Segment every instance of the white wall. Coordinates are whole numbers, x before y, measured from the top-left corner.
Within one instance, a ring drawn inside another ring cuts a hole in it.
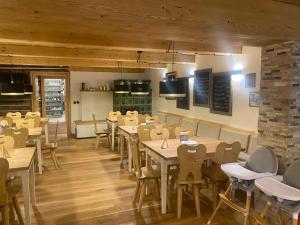
[[[232,116],[226,116],[210,113],[208,108],[198,107],[193,107],[193,79],[190,79],[190,110],[176,109],[176,100],[166,100],[163,98],[158,97],[159,93],[159,81],[161,81],[166,70],[148,70],[145,72],[148,79],[152,79],[153,99],[153,113],[160,111],[164,111],[211,121],[225,124],[244,129],[257,131],[258,117],[258,108],[253,107],[249,107],[249,91],[259,91],[260,81],[261,59],[261,48],[253,47],[243,47],[242,54],[233,56],[216,56],[200,55],[196,56],[196,65],[177,65],[173,68],[178,71],[179,76],[188,76],[195,69],[213,68],[213,72],[223,72],[232,71],[233,67],[236,63],[240,63],[244,65],[244,73],[256,73],[256,89],[246,89],[244,77],[240,80],[232,79],[233,100],[232,111]],[[167,70],[171,70],[170,65]]]
[[[79,104],[73,104],[73,101],[80,101],[80,94],[81,84],[82,82],[86,83],[90,86],[95,87],[99,85],[104,85],[102,84],[109,82],[112,86],[113,80],[121,79],[121,77],[120,73],[112,72],[84,72],[70,71],[70,75],[71,101],[71,121],[72,133],[76,132],[75,131],[74,121],[77,120],[81,120],[81,103]],[[123,73],[122,79],[143,79],[145,78],[144,73]],[[106,119],[104,118],[98,118],[101,119]],[[98,106],[101,107],[101,105]],[[91,114],[93,113],[92,111]]]

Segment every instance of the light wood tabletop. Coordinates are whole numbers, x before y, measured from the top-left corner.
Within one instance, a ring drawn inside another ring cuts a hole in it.
[[[11,171],[15,170],[19,170],[28,169],[29,168],[31,164],[33,159],[34,159],[35,149],[34,147],[29,147],[31,148],[25,148],[11,149],[7,150],[10,157],[6,158],[8,160],[9,164],[9,170]]]
[[[117,127],[125,132],[130,135],[133,135],[137,134],[137,126],[119,126]]]
[[[146,141],[142,143],[149,149],[155,152],[165,159],[176,159],[177,157],[177,147],[181,144],[179,139],[168,139],[167,142],[168,146],[167,147],[163,149],[161,148],[163,141],[163,140]],[[206,146],[207,150],[207,155],[209,155],[214,154],[217,146],[220,142],[221,141],[213,138],[205,137],[193,137],[189,140],[193,140],[198,142],[198,144],[202,144]]]

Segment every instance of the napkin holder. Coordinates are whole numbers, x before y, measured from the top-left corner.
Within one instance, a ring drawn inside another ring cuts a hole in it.
[[[163,141],[162,146],[161,144],[161,149],[165,149],[168,148],[168,144],[167,139],[166,137]]]

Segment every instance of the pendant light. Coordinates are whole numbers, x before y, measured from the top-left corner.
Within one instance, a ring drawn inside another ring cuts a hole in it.
[[[149,95],[150,93],[150,88],[149,83],[141,80],[137,80],[139,81],[132,82],[131,85],[131,95]],[[140,62],[142,51],[138,51],[137,53],[138,55],[137,59],[137,63],[140,64],[141,60]]]
[[[115,89],[114,93],[119,94],[128,94],[130,93],[128,81],[124,80],[123,81],[123,77],[122,62],[118,62],[118,68],[120,68],[121,76],[121,80],[119,80],[119,81],[115,83]]]
[[[23,82],[21,83],[15,83],[14,79],[13,78],[13,70],[12,70],[10,75],[10,79],[11,78],[9,83],[2,83],[1,86],[1,95],[4,96],[13,96],[24,95],[24,86]],[[12,61],[12,57],[10,55],[11,65],[13,65]]]

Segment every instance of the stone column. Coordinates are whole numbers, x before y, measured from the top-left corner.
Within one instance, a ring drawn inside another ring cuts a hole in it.
[[[260,145],[270,147],[280,157],[281,161],[284,165],[288,165],[295,159],[300,158],[300,42],[287,42],[279,44],[264,47],[262,50],[261,77],[261,89],[260,93],[261,99],[259,114],[258,130],[259,134],[258,140]]]

